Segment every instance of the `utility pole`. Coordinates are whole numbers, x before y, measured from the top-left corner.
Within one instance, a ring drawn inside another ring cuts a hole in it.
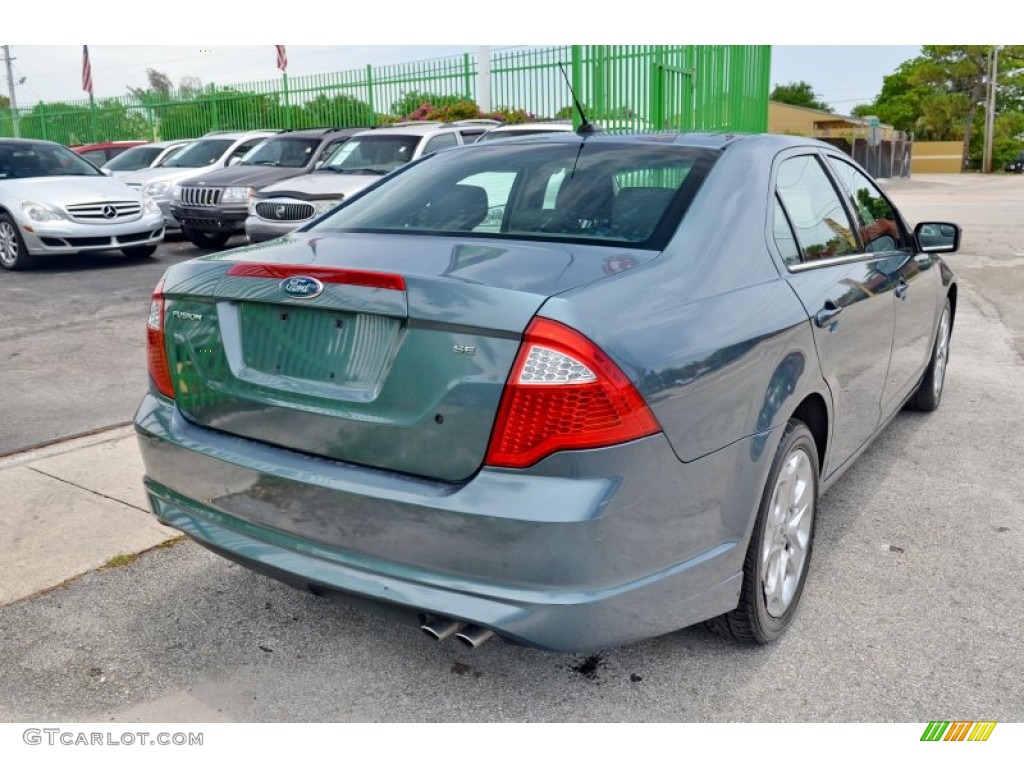
[[[490,50],[489,46],[478,46],[478,68],[477,97],[478,106],[481,112],[486,113],[490,113],[492,109],[491,100],[491,69]]]
[[[998,53],[1000,46],[993,46],[990,56],[988,84],[986,103],[986,115],[982,173],[992,173],[992,159],[997,79],[998,73]]]
[[[9,45],[2,45],[3,55],[5,64],[9,95],[11,116],[13,125],[14,138],[20,138],[19,121],[19,115],[16,101],[15,88],[11,65],[13,60],[10,56]]]

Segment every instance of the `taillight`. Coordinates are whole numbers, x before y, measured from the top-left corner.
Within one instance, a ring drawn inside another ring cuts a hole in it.
[[[160,393],[173,399],[175,396],[168,363],[164,338],[164,301],[162,291],[164,282],[162,278],[152,293],[147,331],[147,350],[149,375]]]
[[[609,446],[656,433],[660,426],[638,391],[613,361],[588,339],[564,325],[548,319],[537,318],[529,326],[503,394],[486,459],[488,465],[520,468],[529,466],[555,451]]]

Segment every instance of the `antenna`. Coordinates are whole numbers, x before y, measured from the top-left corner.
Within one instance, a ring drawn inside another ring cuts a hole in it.
[[[577,131],[580,135],[596,133],[601,131],[600,127],[588,121],[582,106],[577,97],[570,81],[566,73],[563,61],[558,63],[571,95],[576,109],[580,115],[581,119],[581,123]]]

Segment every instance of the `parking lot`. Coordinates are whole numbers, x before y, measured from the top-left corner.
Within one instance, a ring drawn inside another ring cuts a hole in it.
[[[51,591],[0,608],[0,719],[11,721],[837,721],[1024,720],[1024,657],[1019,651],[1024,598],[1024,478],[1019,469],[1024,387],[1024,177],[926,176],[887,183],[888,191],[910,220],[956,220],[966,230],[961,252],[948,258],[962,285],[943,404],[935,414],[902,413],[821,502],[812,570],[796,622],[779,642],[769,647],[738,647],[695,627],[634,645],[593,654],[555,654],[493,642],[473,652],[452,642],[433,644],[418,629],[285,587],[185,542],[151,551],[124,567],[96,570]],[[58,259],[30,272],[0,274],[0,457],[32,446],[128,422],[146,386],[145,325],[150,291],[166,265],[203,253],[184,241],[170,241],[150,260],[128,260],[118,255]]]

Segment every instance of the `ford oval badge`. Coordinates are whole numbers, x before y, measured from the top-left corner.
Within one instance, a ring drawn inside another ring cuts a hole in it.
[[[283,291],[288,295],[295,298],[305,299],[314,298],[322,293],[324,286],[320,281],[312,277],[299,275],[287,278],[281,282],[280,286]]]

